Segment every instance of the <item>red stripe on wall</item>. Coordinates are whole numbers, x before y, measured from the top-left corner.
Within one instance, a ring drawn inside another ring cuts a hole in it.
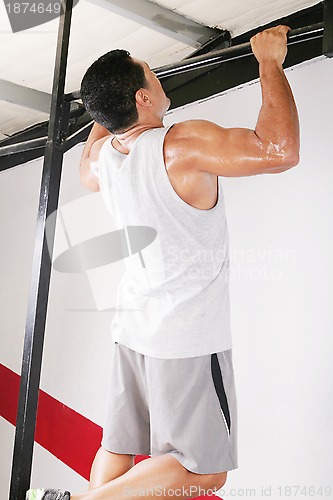
[[[93,459],[100,445],[102,433],[101,427],[54,398],[40,389],[36,426],[35,441],[64,463],[83,477],[88,480]],[[16,425],[16,418],[20,379],[19,375],[0,363],[0,415],[14,426]],[[144,456],[136,456],[136,463],[148,457]]]
[[[44,392],[40,390],[36,426],[35,441],[49,451],[56,457],[75,471],[88,480],[92,463],[96,453],[100,446],[102,431],[100,427],[88,419]]]
[[[16,424],[16,418],[19,390],[20,378],[17,374],[6,367],[0,363],[0,415],[10,423],[15,426]]]

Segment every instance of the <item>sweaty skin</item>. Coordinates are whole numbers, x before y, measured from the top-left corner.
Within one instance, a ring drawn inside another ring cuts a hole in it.
[[[262,104],[255,130],[240,128],[224,128],[214,123],[203,120],[190,120],[175,124],[166,135],[164,146],[164,160],[170,181],[174,189],[183,200],[196,208],[207,209],[214,207],[217,200],[217,176],[234,177],[283,172],[297,165],[299,161],[299,124],[297,110],[291,90],[282,67],[287,51],[287,34],[290,28],[286,26],[278,26],[256,34],[251,40],[252,50],[259,64],[259,71],[262,94]],[[148,88],[139,89],[135,95],[139,118],[137,123],[124,133],[116,135],[113,141],[114,147],[125,154],[129,152],[133,143],[142,132],[151,128],[163,127],[163,119],[170,103],[158,79],[146,63],[135,59],[144,69]],[[84,186],[94,191],[99,191],[98,178],[94,170],[101,146],[112,134],[103,127],[95,123],[84,148],[80,166],[81,181]]]

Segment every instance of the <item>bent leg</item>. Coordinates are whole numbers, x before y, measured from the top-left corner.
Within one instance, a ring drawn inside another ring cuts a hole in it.
[[[134,464],[134,456],[127,454],[120,454],[107,451],[105,448],[101,447],[96,454],[92,467],[90,477],[89,490],[96,488],[126,473]]]
[[[225,484],[227,476],[227,472],[223,472],[214,474],[197,474],[189,471],[174,457],[167,455],[154,457],[144,460],[135,465],[124,474],[97,488],[82,494],[71,496],[71,500],[142,500],[142,495],[147,496],[151,499],[156,498],[166,498],[174,496],[178,498],[186,498],[204,495],[206,490],[219,489]]]

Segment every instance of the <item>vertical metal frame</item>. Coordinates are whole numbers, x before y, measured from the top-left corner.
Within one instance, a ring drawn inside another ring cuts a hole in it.
[[[63,157],[62,143],[66,135],[68,124],[69,103],[64,100],[64,93],[73,0],[61,0],[62,6],[59,24],[50,117],[42,174],[32,269],[32,275],[29,295],[22,364],[20,388],[10,490],[10,500],[24,500],[26,491],[30,486],[36,418],[44,339],[51,271],[55,226],[55,219],[52,227],[48,227],[48,245],[46,241],[45,227],[47,216],[57,209],[58,205]]]
[[[323,48],[323,54],[328,57],[333,57],[333,0],[324,0],[324,7],[323,11],[324,25]]]

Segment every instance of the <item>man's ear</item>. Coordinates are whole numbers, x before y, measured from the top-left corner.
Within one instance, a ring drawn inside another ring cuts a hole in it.
[[[151,101],[148,93],[146,89],[141,88],[136,92],[135,97],[137,104],[141,106],[146,107],[151,106]]]

